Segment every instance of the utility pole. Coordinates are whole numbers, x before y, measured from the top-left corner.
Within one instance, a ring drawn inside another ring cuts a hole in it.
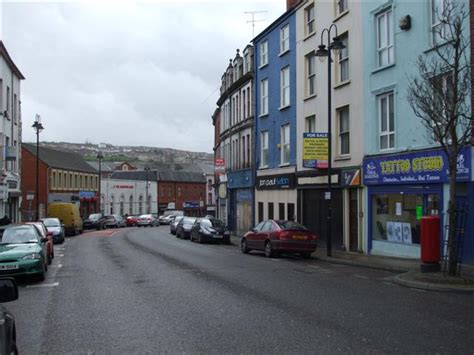
[[[244,13],[248,15],[250,14],[252,18],[252,19],[247,21],[247,23],[252,23],[252,40],[255,36],[255,22],[261,22],[266,20],[262,19],[256,20],[255,18],[255,14],[262,13],[267,13],[267,11],[245,11]]]

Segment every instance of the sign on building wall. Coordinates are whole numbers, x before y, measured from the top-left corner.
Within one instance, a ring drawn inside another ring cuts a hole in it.
[[[224,158],[216,158],[215,161],[215,174],[219,175],[220,174],[224,174],[225,172],[225,162]]]
[[[449,181],[448,158],[442,149],[426,151],[406,153],[397,155],[365,158],[363,164],[363,179],[365,185],[392,184],[429,183],[446,183]],[[471,181],[472,164],[471,159],[471,148],[467,147],[462,149],[458,156],[457,163],[457,181]]]
[[[303,167],[308,168],[328,169],[328,133],[303,133]]]
[[[256,188],[260,190],[265,190],[288,189],[293,189],[295,186],[295,174],[280,174],[282,175],[262,176],[257,176],[256,181]]]

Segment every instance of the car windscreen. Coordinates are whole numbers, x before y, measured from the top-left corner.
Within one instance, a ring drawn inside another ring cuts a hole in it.
[[[220,220],[216,219],[212,218],[214,219],[202,219],[200,223],[201,223],[202,226],[218,228],[225,228],[225,223]]]
[[[307,228],[300,224],[294,221],[276,221],[276,222],[281,229],[286,230],[301,230],[306,231],[307,229]]]
[[[88,219],[92,220],[96,220],[100,218],[102,216],[99,214],[90,214],[88,218]]]
[[[194,223],[196,219],[197,218],[184,218],[183,221],[183,225],[190,225],[194,224]]]
[[[9,228],[4,231],[1,242],[3,244],[10,244],[38,242],[38,238],[37,234],[34,229],[34,227],[22,227],[20,228]]]
[[[58,220],[56,219],[42,219],[43,222],[46,227],[60,227],[60,224]]]

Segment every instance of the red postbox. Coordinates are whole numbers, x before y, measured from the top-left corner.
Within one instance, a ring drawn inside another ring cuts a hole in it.
[[[420,240],[421,244],[421,260],[423,264],[434,264],[434,269],[438,269],[440,258],[440,246],[441,242],[440,237],[440,216],[426,216],[421,218],[421,236]],[[423,272],[423,266],[422,269]]]

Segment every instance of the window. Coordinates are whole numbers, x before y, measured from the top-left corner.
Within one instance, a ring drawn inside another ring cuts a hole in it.
[[[260,67],[264,66],[268,64],[268,41],[265,41],[260,44]]]
[[[12,119],[15,124],[17,123],[18,105],[17,99],[17,95],[15,93],[14,95],[13,108],[13,112]]]
[[[316,72],[315,67],[315,59],[316,57],[314,52],[310,53],[311,54],[306,55],[306,73],[307,77],[306,82],[306,96],[311,96],[315,94],[315,83],[316,75],[315,77]]]
[[[279,203],[279,219],[281,220],[285,220],[285,204],[283,203]]]
[[[315,121],[315,115],[311,115],[313,116],[306,117],[305,120],[305,132],[316,132]]]
[[[443,140],[443,136],[446,132],[446,126],[449,121],[449,112],[447,112],[447,101],[452,102],[453,98],[452,95],[454,91],[454,80],[452,71],[432,77],[430,81],[432,92],[432,111],[436,114],[431,115],[431,127],[430,131],[432,140],[436,142]],[[448,140],[450,144],[449,138]]]
[[[274,217],[274,204],[273,202],[269,202],[268,205],[268,219],[273,219]]]
[[[140,215],[143,214],[143,197],[141,194],[139,197],[139,212],[138,212]]]
[[[339,15],[347,11],[348,9],[348,1],[346,0],[335,0],[337,1],[336,6],[337,4],[336,11],[337,11],[337,15]]]
[[[7,86],[7,90],[6,105],[6,110],[9,114],[10,112],[10,88],[11,87]]]
[[[73,176],[71,172],[69,175],[69,183],[68,188],[71,189],[73,188]]]
[[[263,202],[258,202],[258,221],[259,223],[263,221],[264,219],[264,207]]]
[[[281,126],[281,164],[289,164],[290,158],[290,128],[289,124],[288,124]]]
[[[376,23],[377,29],[376,28],[377,40],[377,63],[378,67],[388,66],[394,62],[393,31],[393,21],[392,8],[382,13],[377,15]]]
[[[346,33],[342,35],[341,34],[340,39],[345,48],[341,49],[338,56],[338,65],[339,83],[341,83],[345,82],[349,80],[349,55],[348,38],[348,34]]]
[[[181,187],[178,187],[177,191],[178,189],[177,193],[178,197],[181,197]]]
[[[446,37],[446,33],[447,25],[444,21],[446,14],[445,14],[449,0],[431,0],[431,32],[432,44],[435,45],[443,42]]]
[[[250,88],[247,88],[247,116],[248,118],[251,114],[251,102],[250,104],[251,97],[250,92]]]
[[[345,155],[350,154],[350,131],[349,110],[349,106],[337,109],[337,116],[339,128],[339,155]]]
[[[314,21],[315,23],[314,16],[314,4],[309,5],[311,6],[306,7],[305,12],[305,21],[306,25],[305,30],[306,31],[305,33],[307,36],[315,32],[315,26]]]
[[[394,110],[394,96],[393,92],[378,96],[379,134],[379,144],[380,150],[391,149],[395,147],[395,143]]]
[[[293,203],[288,203],[287,206],[287,211],[288,215],[287,219],[291,221],[294,221],[296,216],[295,215],[295,204]]]
[[[260,166],[263,167],[267,167],[268,165],[268,153],[269,155],[268,146],[268,131],[264,131],[262,132],[261,133],[261,162]]]
[[[264,115],[268,114],[268,79],[264,79],[261,81],[260,88],[260,115]]]
[[[252,161],[251,157],[250,152],[251,147],[249,146],[251,145],[250,138],[250,134],[247,134],[247,167],[250,167],[251,165],[251,159]]]
[[[289,49],[289,26],[288,24],[286,25],[280,29],[280,54],[287,52]]]
[[[129,213],[131,216],[134,212],[133,205],[133,197],[132,194],[129,198]]]
[[[281,69],[280,76],[280,108],[283,108],[290,105],[290,76],[289,67],[284,67],[286,68]]]

